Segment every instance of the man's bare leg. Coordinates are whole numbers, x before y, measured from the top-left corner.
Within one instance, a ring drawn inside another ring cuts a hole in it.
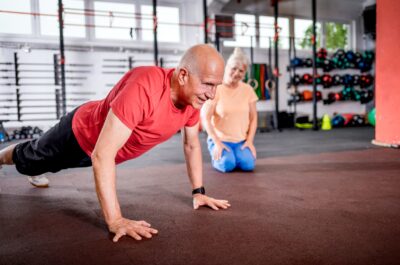
[[[8,146],[0,151],[0,168],[4,165],[13,165],[14,163],[12,159],[13,151],[15,147],[18,144],[13,144],[9,146]],[[48,187],[49,185],[49,181],[45,175],[39,175],[37,176],[29,176],[28,179],[31,184],[36,187]]]
[[[12,159],[13,150],[17,144],[14,144],[10,145],[1,150],[0,151],[0,169],[2,165],[13,165],[14,163]]]

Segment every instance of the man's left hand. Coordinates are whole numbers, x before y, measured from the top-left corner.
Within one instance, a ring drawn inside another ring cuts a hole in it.
[[[226,209],[230,207],[231,206],[227,200],[219,200],[209,197],[205,195],[199,194],[195,194],[193,197],[193,207],[194,209],[198,209],[201,206],[207,206],[215,210],[224,209]]]

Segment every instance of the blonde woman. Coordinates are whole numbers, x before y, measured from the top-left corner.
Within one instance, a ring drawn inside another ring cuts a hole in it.
[[[258,98],[252,87],[242,81],[246,73],[249,62],[248,58],[240,48],[236,48],[233,53],[229,58],[226,64],[223,83],[217,87],[215,98],[206,102],[202,111],[202,117],[203,125],[207,132],[208,136],[208,148],[211,156],[212,166],[219,171],[224,172],[229,172],[237,168],[244,171],[250,171],[254,170],[256,157],[256,149],[254,145],[254,138],[257,126],[257,119],[256,102]]]

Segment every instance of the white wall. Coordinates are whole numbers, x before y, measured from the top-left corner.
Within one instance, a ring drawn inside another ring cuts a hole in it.
[[[104,97],[111,88],[111,85],[116,83],[122,74],[103,74],[104,68],[105,63],[102,59],[127,59],[129,55],[136,59],[145,59],[149,61],[153,60],[153,42],[142,43],[118,41],[99,42],[87,41],[67,40],[66,63],[78,63],[91,64],[90,73],[84,75],[87,79],[82,81],[82,87],[67,87],[67,91],[71,92],[75,90],[91,93],[90,99],[98,99]],[[19,45],[32,42],[31,46],[38,45],[42,46],[46,45],[49,50],[41,50],[33,49],[31,53],[23,53],[20,49],[0,48],[0,61],[11,60],[14,51],[18,51],[21,58],[34,62],[52,62],[53,53],[58,53],[58,42],[57,38],[20,37],[0,36],[0,42],[6,42]],[[177,61],[184,50],[191,45],[204,42],[203,29],[199,27],[182,27],[182,42],[177,44],[165,43],[159,43],[160,56],[171,61]],[[202,1],[196,0],[177,1],[171,0],[159,1],[159,5],[178,3],[181,7],[181,22],[203,24],[203,10]],[[287,104],[289,96],[287,92],[287,85],[289,78],[286,68],[289,63],[287,50],[279,50],[279,66],[281,74],[279,85],[279,107],[281,111],[290,110]],[[326,113],[331,114],[335,112],[349,112],[360,113],[364,112],[364,106],[356,102],[343,102],[330,105],[318,104],[318,117]],[[358,49],[364,50],[368,45],[364,44],[360,27],[361,22],[359,18],[353,23],[356,30],[355,42]],[[254,63],[268,63],[268,49],[254,49]],[[257,106],[260,111],[275,111],[274,100],[259,101]],[[312,103],[300,103],[297,107],[298,112],[312,114]],[[232,48],[222,47],[222,53],[226,59],[232,51]],[[298,51],[298,57],[311,57],[311,51]],[[29,124],[51,125],[53,122],[30,122]],[[54,91],[55,87],[46,87],[47,91]],[[15,87],[4,87],[0,89],[15,89]],[[324,95],[333,90],[323,90]],[[143,62],[139,64],[152,64],[152,62]],[[244,50],[250,56],[249,48]],[[128,70],[127,63],[125,68],[121,69],[124,71]],[[8,117],[0,116],[0,119]],[[72,49],[82,51],[72,51]],[[311,68],[307,71],[311,73]],[[104,51],[108,49],[113,51]],[[272,60],[274,66],[274,58]]]

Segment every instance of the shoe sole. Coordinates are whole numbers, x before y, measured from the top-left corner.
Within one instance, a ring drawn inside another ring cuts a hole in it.
[[[48,188],[49,186],[49,184],[39,185],[33,184],[35,183],[30,182],[31,185],[38,188]]]
[[[29,176],[28,179],[28,180],[31,185],[38,188],[45,188],[49,187],[49,183],[45,184],[36,184],[32,181],[31,180]]]

